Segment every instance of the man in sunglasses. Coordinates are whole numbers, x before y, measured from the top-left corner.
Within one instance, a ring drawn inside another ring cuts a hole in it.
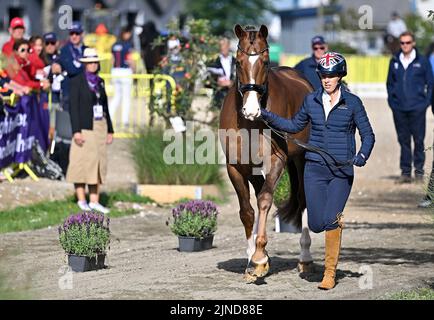
[[[24,21],[22,18],[16,17],[11,20],[9,30],[10,36],[11,34],[10,40],[5,43],[2,48],[2,52],[5,56],[9,56],[13,54],[14,50],[13,48],[15,41],[20,40],[24,38],[25,26]]]
[[[62,108],[67,111],[69,111],[69,90],[70,92],[69,84],[71,79],[83,72],[83,66],[79,60],[82,58],[84,50],[87,47],[82,43],[83,37],[83,30],[82,26],[80,22],[73,22],[71,27],[69,30],[69,41],[61,48],[59,61],[62,68],[67,74],[66,78],[62,82]]]
[[[405,31],[401,34],[399,38],[401,50],[391,58],[387,81],[388,103],[392,110],[396,130],[399,143],[401,148],[400,161],[401,176],[397,182],[400,183],[411,183],[412,163],[415,170],[415,180],[418,184],[423,182],[425,157],[424,147],[424,143],[426,123],[426,110],[431,103],[431,99],[434,80],[431,65],[428,59],[417,51],[414,35],[410,32]],[[414,142],[414,151],[411,150],[411,142],[412,138]]]
[[[316,90],[321,87],[321,82],[316,71],[318,63],[320,59],[328,49],[327,44],[322,36],[316,36],[311,40],[312,46],[312,55],[298,63],[294,68],[302,73],[306,77],[313,87],[315,91]]]

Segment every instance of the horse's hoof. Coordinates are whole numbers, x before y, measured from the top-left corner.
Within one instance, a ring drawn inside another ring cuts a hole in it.
[[[260,264],[256,265],[253,271],[253,275],[254,275],[257,277],[264,277],[268,274],[270,267],[270,265],[269,260],[264,264]]]
[[[243,278],[246,283],[246,284],[250,284],[256,282],[257,278],[256,276],[251,274],[250,272],[246,270],[245,274],[244,274]]]
[[[311,261],[309,262],[299,262],[297,266],[297,269],[299,273],[312,273],[313,271],[313,262]]]

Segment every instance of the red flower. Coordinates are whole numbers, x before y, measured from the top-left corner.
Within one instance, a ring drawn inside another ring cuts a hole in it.
[[[185,46],[186,49],[189,49],[190,48],[190,44],[188,43],[186,43]]]

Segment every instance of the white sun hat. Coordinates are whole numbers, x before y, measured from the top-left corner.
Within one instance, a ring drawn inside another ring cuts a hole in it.
[[[92,48],[85,48],[83,55],[83,57],[79,59],[79,61],[84,63],[95,62],[100,62],[101,60],[98,56],[96,49]]]

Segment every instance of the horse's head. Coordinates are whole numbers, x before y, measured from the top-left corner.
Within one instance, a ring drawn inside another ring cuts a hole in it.
[[[260,111],[260,101],[267,93],[267,83],[269,60],[269,55],[267,39],[268,33],[268,28],[262,24],[259,30],[249,27],[243,28],[237,24],[234,29],[234,31],[239,40],[236,59],[237,73],[237,89],[243,100],[242,109],[242,113],[245,118],[253,121]]]

